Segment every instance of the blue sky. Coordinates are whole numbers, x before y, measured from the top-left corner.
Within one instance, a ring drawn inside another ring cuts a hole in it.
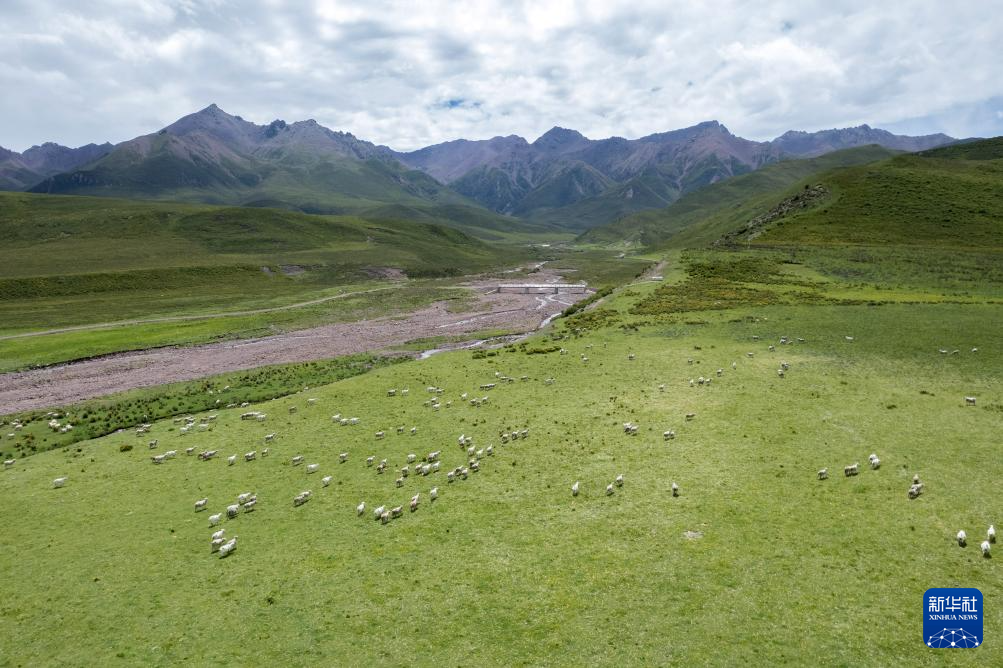
[[[811,130],[865,124],[910,134],[944,132],[958,137],[1003,135],[1003,54],[998,45],[1003,29],[1003,0],[976,2],[742,2],[738,1],[524,2],[380,2],[248,0],[2,0],[0,12],[0,146],[20,150],[47,140],[70,145],[123,140],[153,131],[211,103],[258,123],[309,119],[403,151],[451,139],[516,134],[532,139],[555,125],[574,128],[591,137],[636,137],[716,118],[737,135],[766,140],[791,129]]]

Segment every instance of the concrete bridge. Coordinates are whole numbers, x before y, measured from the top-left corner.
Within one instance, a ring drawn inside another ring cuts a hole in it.
[[[587,284],[549,283],[547,284],[499,284],[491,291],[500,293],[505,292],[521,293],[526,294],[553,292],[555,295],[563,291],[570,293],[584,294],[587,290]]]

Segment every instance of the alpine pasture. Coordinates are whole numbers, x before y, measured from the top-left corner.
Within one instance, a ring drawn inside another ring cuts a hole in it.
[[[205,380],[214,409],[196,399],[197,383],[110,405],[131,428],[21,457],[0,471],[0,499],[5,515],[0,567],[0,665],[310,664],[326,661],[347,665],[940,665],[945,659],[922,644],[922,594],[930,587],[977,587],[990,601],[1003,587],[998,546],[981,547],[990,526],[1000,524],[1000,435],[1003,431],[1003,283],[995,185],[983,176],[998,163],[975,148],[840,169],[773,192],[759,227],[711,216],[686,229],[700,244],[644,248],[644,262],[596,247],[553,258],[610,287],[524,340],[393,364],[292,370],[261,378],[278,390],[254,388],[254,376]],[[1003,615],[998,606],[985,606],[984,646],[949,658],[960,665],[999,665]],[[948,183],[952,173],[967,195],[914,217],[895,198],[936,196],[926,182]],[[782,202],[794,202],[807,186],[820,185],[826,199],[770,219]],[[0,451],[25,431],[5,416]],[[220,530],[236,544],[222,557],[209,540]],[[977,212],[976,239],[951,223]],[[654,260],[664,280],[632,275]]]

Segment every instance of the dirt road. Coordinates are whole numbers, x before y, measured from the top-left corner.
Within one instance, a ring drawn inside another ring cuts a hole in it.
[[[190,347],[166,348],[117,354],[84,361],[17,373],[0,374],[0,414],[67,404],[125,390],[193,379],[226,372],[280,363],[300,362],[371,351],[390,350],[410,340],[436,336],[451,336],[489,329],[529,331],[583,295],[485,294],[485,284],[471,284],[478,295],[478,301],[473,310],[459,314],[447,312],[445,303],[437,303],[407,315],[329,325],[268,337]],[[534,282],[559,282],[559,275],[542,272],[534,276]]]

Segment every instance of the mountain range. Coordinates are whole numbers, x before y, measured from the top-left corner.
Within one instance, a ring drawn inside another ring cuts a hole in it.
[[[957,141],[947,135],[901,136],[867,126],[812,132],[788,132],[771,141],[757,142],[735,136],[716,120],[632,140],[619,137],[593,140],[574,130],[555,127],[532,142],[515,135],[484,140],[461,139],[402,153],[322,126],[312,120],[289,123],[279,120],[261,126],[227,113],[213,104],[154,133],[113,145],[89,145],[74,149],[46,143],[19,154],[0,148],[0,189],[48,193],[160,199],[285,208],[314,213],[344,213],[425,220],[480,230],[485,238],[509,229],[535,230],[558,229],[578,231],[609,223],[634,212],[665,207],[691,191],[786,159],[818,156],[835,150],[871,144],[902,151],[919,151]]]

